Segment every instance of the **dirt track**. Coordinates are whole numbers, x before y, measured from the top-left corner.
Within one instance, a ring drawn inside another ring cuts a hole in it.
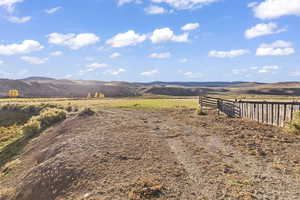
[[[1,188],[6,188],[11,194],[15,194],[15,198],[3,198],[22,200],[76,199],[103,200],[136,199],[166,199],[187,200],[208,199],[212,200],[223,199],[283,199],[296,200],[300,199],[300,141],[299,137],[285,133],[279,129],[251,122],[223,117],[218,117],[212,113],[207,116],[196,116],[193,110],[160,111],[130,110],[111,109],[102,111],[91,117],[71,117],[61,124],[45,132],[28,145],[20,157],[20,162],[9,175],[0,179]]]

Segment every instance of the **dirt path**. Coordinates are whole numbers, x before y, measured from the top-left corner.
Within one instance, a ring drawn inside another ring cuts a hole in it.
[[[198,200],[238,199],[289,199],[294,200],[299,199],[300,183],[300,141],[297,136],[285,134],[279,129],[254,123],[220,117],[211,114],[207,116],[196,116],[192,110],[163,111],[114,109],[102,111],[91,117],[72,117],[61,124],[45,132],[29,144],[19,158],[17,164],[10,166],[10,174],[0,176],[0,199],[34,200],[71,199],[93,200],[144,199]]]

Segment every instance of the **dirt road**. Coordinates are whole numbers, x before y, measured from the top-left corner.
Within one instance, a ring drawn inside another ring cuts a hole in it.
[[[242,120],[216,116],[212,113],[206,116],[196,116],[193,110],[164,110],[160,111],[142,110],[111,109],[98,112],[95,116],[83,117],[71,116],[64,122],[48,130],[29,144],[21,155],[15,165],[11,165],[10,173],[0,178],[3,199],[31,200],[74,199],[86,200],[165,199],[175,200],[262,199],[283,199],[296,200],[300,199],[300,138],[295,135],[288,134],[277,128]]]

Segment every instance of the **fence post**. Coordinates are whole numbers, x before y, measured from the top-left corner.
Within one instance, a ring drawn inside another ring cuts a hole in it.
[[[217,101],[217,105],[218,115],[220,115],[221,103],[219,99]]]

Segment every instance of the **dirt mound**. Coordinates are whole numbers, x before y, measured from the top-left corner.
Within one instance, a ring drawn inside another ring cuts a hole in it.
[[[263,125],[245,120],[233,119],[221,116],[217,116],[213,113],[203,116],[196,115],[194,110],[188,109],[150,111],[152,110],[110,109],[97,112],[94,116],[76,117],[69,118],[59,125],[46,131],[28,145],[15,164],[8,165],[10,169],[8,174],[0,176],[0,199],[27,200],[70,200],[139,200],[154,199],[158,200],[233,199],[284,199],[295,200],[299,199],[300,183],[300,140],[299,136],[285,133],[279,128]]]

